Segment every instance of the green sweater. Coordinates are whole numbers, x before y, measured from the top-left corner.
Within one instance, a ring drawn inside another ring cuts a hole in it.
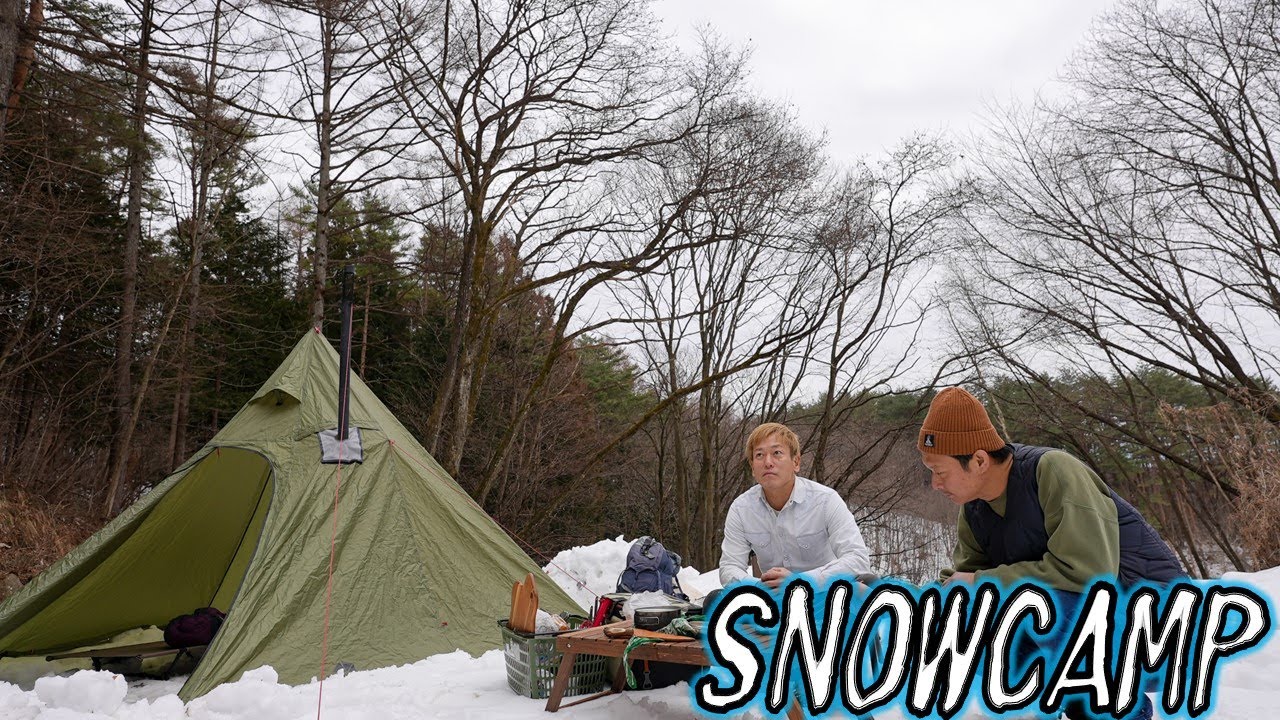
[[[1036,468],[1039,503],[1044,513],[1045,530],[1048,536],[1048,552],[1038,560],[993,566],[976,540],[961,509],[958,516],[957,543],[953,551],[953,567],[941,571],[941,579],[946,580],[955,572],[974,572],[977,577],[995,579],[1008,583],[1024,578],[1035,578],[1056,589],[1081,592],[1085,584],[1098,575],[1116,575],[1119,569],[1119,528],[1116,507],[1102,479],[1080,460],[1063,451],[1053,450],[1042,456]],[[1004,516],[1006,498],[1003,494],[988,503],[997,514]]]

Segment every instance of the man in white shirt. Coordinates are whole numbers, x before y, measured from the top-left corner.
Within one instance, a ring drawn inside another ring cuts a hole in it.
[[[767,423],[756,428],[749,437],[746,446],[746,455],[757,484],[736,498],[727,513],[719,570],[720,581],[725,585],[749,576],[748,557],[753,550],[763,571],[760,580],[775,589],[792,573],[805,573],[819,583],[835,575],[855,576],[870,571],[869,553],[860,531],[847,505],[835,490],[797,475],[801,462],[799,438],[783,424]]]

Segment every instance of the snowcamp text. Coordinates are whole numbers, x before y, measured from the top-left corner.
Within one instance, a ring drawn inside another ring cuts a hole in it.
[[[975,693],[990,712],[1005,713],[1036,707],[1043,713],[1055,712],[1066,699],[1086,698],[1092,712],[1123,716],[1136,708],[1144,688],[1158,689],[1165,715],[1199,716],[1211,709],[1217,662],[1259,646],[1272,631],[1272,611],[1267,598],[1244,585],[1185,581],[1164,588],[1142,585],[1122,590],[1113,582],[1098,581],[1089,586],[1072,613],[1064,596],[1030,581],[1006,589],[993,584],[914,587],[885,581],[865,589],[846,579],[835,580],[816,595],[812,584],[800,577],[787,584],[783,600],[758,584],[733,585],[709,612],[705,644],[714,664],[692,687],[696,705],[707,713],[726,714],[762,704],[767,713],[783,713],[797,697],[811,717],[829,712],[861,714],[899,702],[911,715],[953,717]]]

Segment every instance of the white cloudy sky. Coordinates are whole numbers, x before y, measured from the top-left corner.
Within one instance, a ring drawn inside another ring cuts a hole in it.
[[[757,89],[764,95],[790,102],[806,126],[827,131],[832,155],[839,162],[860,155],[876,155],[912,130],[947,130],[961,134],[974,127],[986,101],[1027,100],[1049,85],[1071,54],[1083,42],[1093,18],[1115,4],[1115,0],[713,0],[655,0],[654,9],[671,31],[687,41],[697,23],[710,24],[724,39],[754,48],[752,68]]]

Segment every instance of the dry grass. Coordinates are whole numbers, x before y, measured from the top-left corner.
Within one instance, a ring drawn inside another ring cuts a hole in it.
[[[101,520],[95,516],[87,503],[66,502],[53,504],[42,498],[19,489],[7,488],[0,491],[0,579],[12,572],[24,583],[82,542],[100,526]]]
[[[1257,567],[1262,568],[1280,566],[1280,453],[1273,444],[1270,452],[1272,456],[1269,461],[1254,466],[1239,486],[1240,494],[1237,515],[1242,544],[1254,559]]]
[[[1176,419],[1200,462],[1210,469],[1217,483],[1234,490],[1232,522],[1240,547],[1252,560],[1255,568],[1280,566],[1280,429],[1263,419],[1263,413],[1248,413],[1224,403],[1212,407],[1182,410],[1162,407],[1165,415]]]

